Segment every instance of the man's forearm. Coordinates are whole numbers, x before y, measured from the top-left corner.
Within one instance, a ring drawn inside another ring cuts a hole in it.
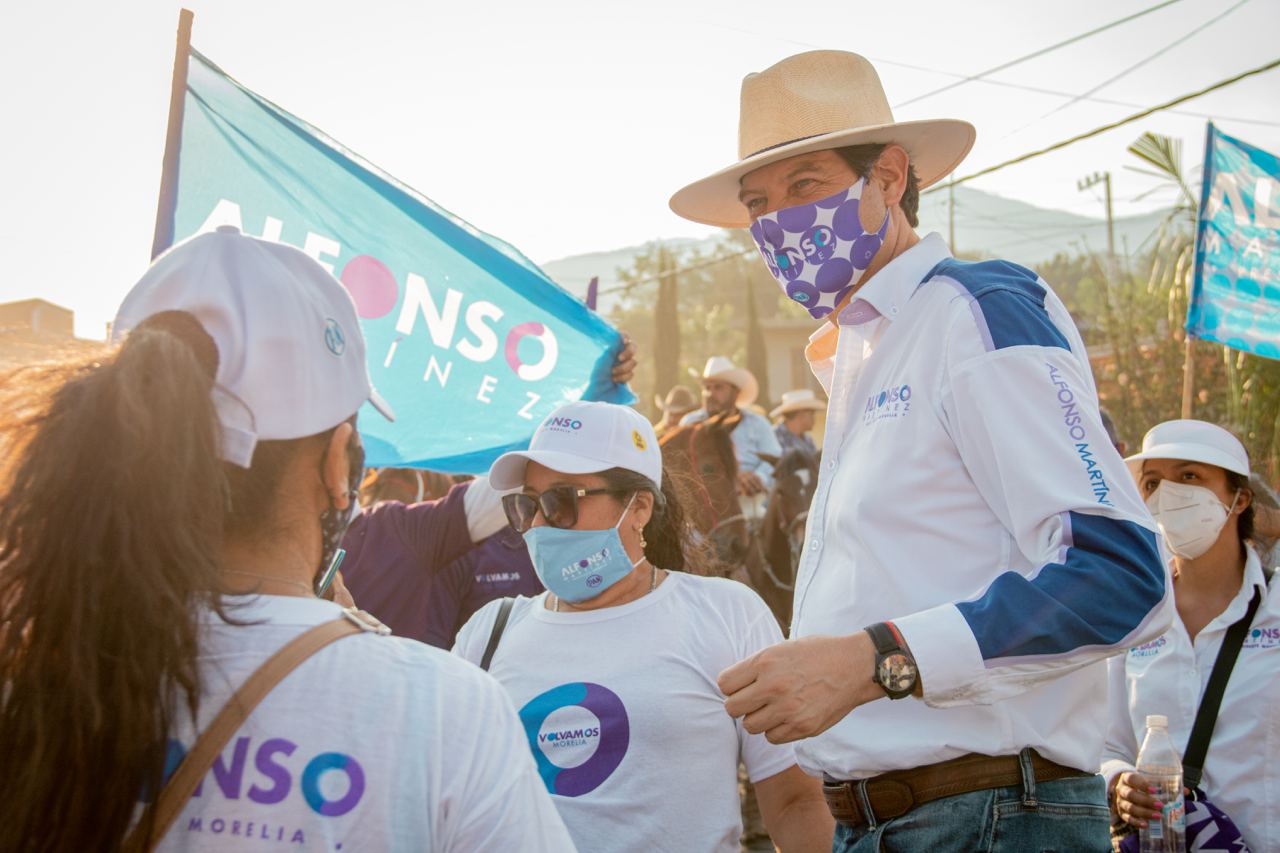
[[[832,847],[835,824],[823,797],[796,800],[789,804],[771,821],[766,821],[766,827],[772,840],[782,853],[829,853]]]

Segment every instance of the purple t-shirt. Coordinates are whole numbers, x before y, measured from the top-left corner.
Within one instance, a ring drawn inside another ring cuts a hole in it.
[[[348,552],[341,569],[344,581],[358,606],[386,624],[397,635],[424,641],[427,622],[427,609],[434,577],[445,567],[472,548],[464,504],[467,483],[453,486],[446,496],[438,500],[407,505],[396,501],[383,502],[358,514],[344,537],[341,546]]]
[[[451,650],[458,632],[471,616],[485,604],[497,598],[522,595],[531,597],[543,592],[543,586],[536,576],[523,537],[509,527],[504,527],[450,564],[434,578],[426,603],[427,623],[423,640],[442,649]]]

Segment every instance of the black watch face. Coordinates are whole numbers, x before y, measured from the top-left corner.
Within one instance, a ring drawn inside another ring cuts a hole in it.
[[[902,694],[909,693],[914,689],[917,678],[917,669],[913,660],[905,654],[899,653],[894,653],[885,656],[878,664],[877,668],[878,680],[882,687],[891,694]]]

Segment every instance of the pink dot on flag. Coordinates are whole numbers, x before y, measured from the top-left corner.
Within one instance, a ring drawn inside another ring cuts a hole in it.
[[[394,275],[382,261],[367,255],[360,255],[353,258],[345,265],[340,278],[354,300],[359,316],[366,319],[374,319],[386,316],[395,306],[399,297],[399,287]]]

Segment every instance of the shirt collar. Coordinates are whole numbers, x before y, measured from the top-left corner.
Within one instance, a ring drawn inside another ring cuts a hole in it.
[[[882,317],[892,322],[909,300],[930,270],[943,260],[951,257],[950,250],[940,235],[933,231],[924,237],[915,245],[891,261],[860,287],[855,297],[839,314],[837,320],[839,326],[857,326]],[[824,320],[819,328],[810,336],[805,356],[812,363],[834,355],[834,336],[835,328]]]
[[[224,610],[229,618],[240,623],[284,625],[316,625],[343,616],[342,607],[328,600],[298,596],[249,594],[223,596]],[[212,609],[206,611],[205,622],[222,625],[222,621]]]

